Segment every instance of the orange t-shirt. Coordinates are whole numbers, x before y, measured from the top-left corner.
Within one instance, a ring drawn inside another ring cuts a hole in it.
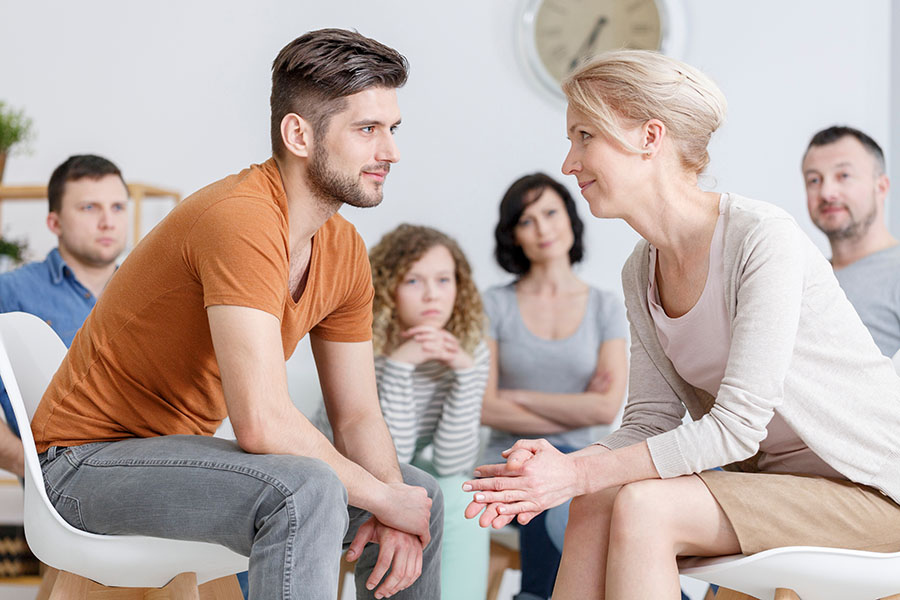
[[[260,309],[280,318],[285,360],[290,357],[300,339],[309,331],[328,341],[355,342],[371,340],[373,287],[365,245],[353,226],[336,213],[314,234],[307,283],[299,302],[294,303],[289,290],[289,229],[287,201],[277,164],[271,159],[201,189],[179,205],[142,240],[117,271],[78,334],[41,401],[31,424],[39,453],[52,446],[74,446],[92,442],[175,434],[213,434],[227,412],[205,308],[215,305],[234,305]]]

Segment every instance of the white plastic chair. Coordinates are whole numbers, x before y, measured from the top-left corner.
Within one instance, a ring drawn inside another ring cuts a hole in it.
[[[708,558],[690,557],[679,560],[679,571],[683,575],[718,585],[763,600],[799,598],[803,600],[875,600],[881,598],[900,599],[900,587],[900,553],[880,553],[831,548],[796,546],[777,548],[750,555],[736,555]]]
[[[716,598],[743,598],[744,594],[762,600],[789,600],[797,598],[804,600],[900,600],[900,553],[881,553],[832,548],[797,546],[776,548],[750,555],[736,555],[706,558],[692,557],[679,559],[679,571],[683,575],[725,587]],[[895,368],[900,374],[900,351],[892,359]]]
[[[18,423],[25,452],[25,495],[24,518],[26,539],[32,551],[41,561],[60,572],[45,578],[41,598],[81,598],[98,585],[85,581],[78,585],[69,573],[108,586],[131,588],[161,588],[180,575],[176,584],[165,587],[171,597],[242,599],[236,578],[214,581],[248,569],[248,558],[216,544],[163,539],[154,537],[97,535],[76,529],[62,519],[48,499],[29,423],[45,390],[67,351],[63,343],[46,323],[33,315],[21,312],[0,314],[0,375],[6,387]],[[55,579],[57,588],[65,581],[66,591],[48,592]],[[156,589],[147,593],[154,598],[167,597]],[[134,598],[135,590],[122,590],[123,597]],[[104,592],[103,598],[117,598],[111,590]]]

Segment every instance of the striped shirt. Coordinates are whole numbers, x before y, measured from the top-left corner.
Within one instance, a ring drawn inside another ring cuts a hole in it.
[[[437,361],[430,361],[417,365],[395,361],[383,356],[376,357],[375,364],[379,399],[384,417],[394,442],[399,462],[410,463],[426,446],[433,446],[433,466],[439,476],[470,474],[475,465],[479,449],[479,435],[482,401],[487,382],[490,360],[490,354],[485,342],[480,342],[473,354],[473,367],[455,370]]]

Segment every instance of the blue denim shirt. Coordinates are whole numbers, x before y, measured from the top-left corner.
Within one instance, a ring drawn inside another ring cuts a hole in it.
[[[11,272],[0,274],[0,313],[19,311],[33,314],[46,321],[68,347],[96,302],[96,298],[84,285],[80,283],[60,255],[58,249],[53,249],[44,261],[31,263]],[[12,430],[18,435],[18,430],[6,390],[0,381],[0,405]]]

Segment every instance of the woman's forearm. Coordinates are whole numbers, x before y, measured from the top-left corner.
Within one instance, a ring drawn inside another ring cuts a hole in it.
[[[495,429],[509,432],[517,435],[528,436],[542,436],[565,432],[571,428],[540,415],[522,406],[503,398],[499,394],[490,398],[486,396],[482,411],[482,423]]]
[[[500,395],[507,394],[512,402],[534,414],[562,425],[569,429],[608,424],[614,420],[622,404],[622,395],[618,391],[605,393],[587,392],[572,394],[559,394],[539,392],[528,390],[503,390]]]
[[[571,460],[578,482],[579,495],[594,493],[609,488],[647,479],[656,479],[660,477],[655,467],[646,441],[612,451],[603,446],[595,444],[568,455]]]

